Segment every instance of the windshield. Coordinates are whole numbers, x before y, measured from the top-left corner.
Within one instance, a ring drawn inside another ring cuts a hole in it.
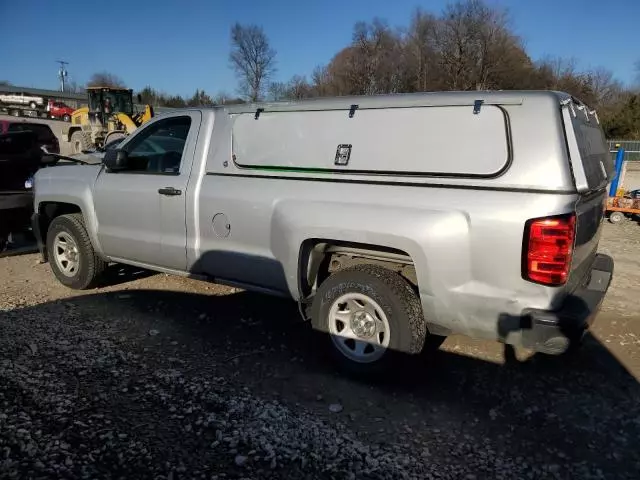
[[[131,94],[129,91],[119,91],[115,92],[111,91],[112,92],[103,92],[104,99],[105,105],[111,103],[113,108],[112,112],[121,112],[126,113],[130,115],[133,113]]]
[[[89,93],[89,105],[90,111],[95,112],[113,113],[120,112],[125,113],[129,115],[133,115],[132,95],[130,91],[126,90],[116,90],[114,91],[106,89],[104,90],[91,90]]]

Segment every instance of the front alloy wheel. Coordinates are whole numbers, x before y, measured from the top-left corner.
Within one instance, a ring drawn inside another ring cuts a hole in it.
[[[74,239],[66,232],[62,231],[57,233],[53,245],[54,260],[61,273],[68,277],[73,277],[77,272],[80,266],[80,261],[81,261],[77,245]]]

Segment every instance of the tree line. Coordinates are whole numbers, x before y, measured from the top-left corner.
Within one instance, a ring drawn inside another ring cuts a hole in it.
[[[577,69],[575,60],[550,57],[535,61],[528,55],[523,40],[513,32],[507,10],[491,7],[482,0],[461,0],[451,3],[439,14],[416,8],[406,27],[394,28],[382,19],[355,23],[351,43],[336,53],[328,64],[318,66],[309,77],[296,75],[287,82],[269,82],[274,69],[275,52],[270,48],[264,32],[256,26],[242,27],[237,25],[232,28],[232,49],[230,60],[239,80],[239,90],[245,98],[253,100],[264,98],[271,100],[302,99],[311,97],[422,92],[426,91],[540,89],[566,91],[598,110],[606,135],[611,138],[640,139],[640,92],[634,88],[625,88],[608,69],[596,68],[583,71]]]
[[[174,95],[159,91],[149,86],[147,86],[135,94],[137,100],[139,94],[140,103],[151,105],[155,107],[164,107],[177,108],[197,106],[209,106],[245,102],[240,98],[236,98],[224,93],[220,93],[213,97],[209,96],[205,90],[196,89],[195,93],[190,97],[183,97],[179,95]],[[87,87],[104,86],[114,88],[126,88],[126,83],[123,79],[116,75],[105,71],[96,73],[92,75],[87,83]]]
[[[603,68],[578,70],[575,60],[549,57],[535,61],[528,55],[523,41],[513,30],[506,10],[490,6],[483,0],[459,0],[449,4],[440,14],[417,8],[404,27],[392,27],[384,19],[355,23],[351,42],[335,54],[327,64],[316,67],[310,76],[296,75],[286,82],[272,81],[276,68],[276,53],[263,29],[256,25],[233,25],[231,29],[231,47],[229,62],[238,79],[238,97],[220,93],[213,97],[198,88],[191,98],[161,93],[148,86],[140,92],[143,102],[158,106],[176,107],[219,104],[266,100],[297,100],[312,97],[420,92],[427,91],[468,90],[545,89],[567,91],[598,111],[607,136],[613,138],[640,139],[640,93],[638,89],[626,87],[614,77],[613,73]],[[93,78],[90,82],[106,78]],[[116,77],[113,81],[124,83]]]

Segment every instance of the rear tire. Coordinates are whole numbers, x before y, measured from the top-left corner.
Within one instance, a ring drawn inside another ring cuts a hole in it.
[[[68,214],[54,218],[47,232],[46,244],[47,252],[52,271],[60,283],[73,289],[81,290],[89,288],[95,284],[95,282],[105,269],[106,264],[96,253],[92,245],[81,214]]]
[[[624,214],[622,212],[614,211],[610,213],[609,218],[609,222],[613,224],[618,224],[622,222],[625,218]]]
[[[422,350],[427,334],[426,323],[419,298],[412,286],[398,274],[377,265],[360,265],[334,273],[322,283],[315,296],[312,307],[312,322],[314,329],[327,335],[326,342],[330,354],[340,368],[346,372],[362,377],[387,373],[409,354],[418,354]]]

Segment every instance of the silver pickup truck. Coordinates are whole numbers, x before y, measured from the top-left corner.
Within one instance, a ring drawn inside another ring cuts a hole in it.
[[[316,329],[326,334],[327,344],[343,366],[361,373],[376,372],[404,354],[415,354],[453,332],[527,347],[556,355],[578,342],[593,319],[608,288],[613,272],[613,259],[597,253],[607,186],[613,168],[596,113],[569,95],[556,92],[455,92],[324,99],[297,102],[179,110],[158,116],[104,155],[102,164],[63,166],[39,171],[35,178],[35,212],[33,223],[45,257],[59,281],[73,289],[89,288],[110,261],[203,279],[293,298]]]

